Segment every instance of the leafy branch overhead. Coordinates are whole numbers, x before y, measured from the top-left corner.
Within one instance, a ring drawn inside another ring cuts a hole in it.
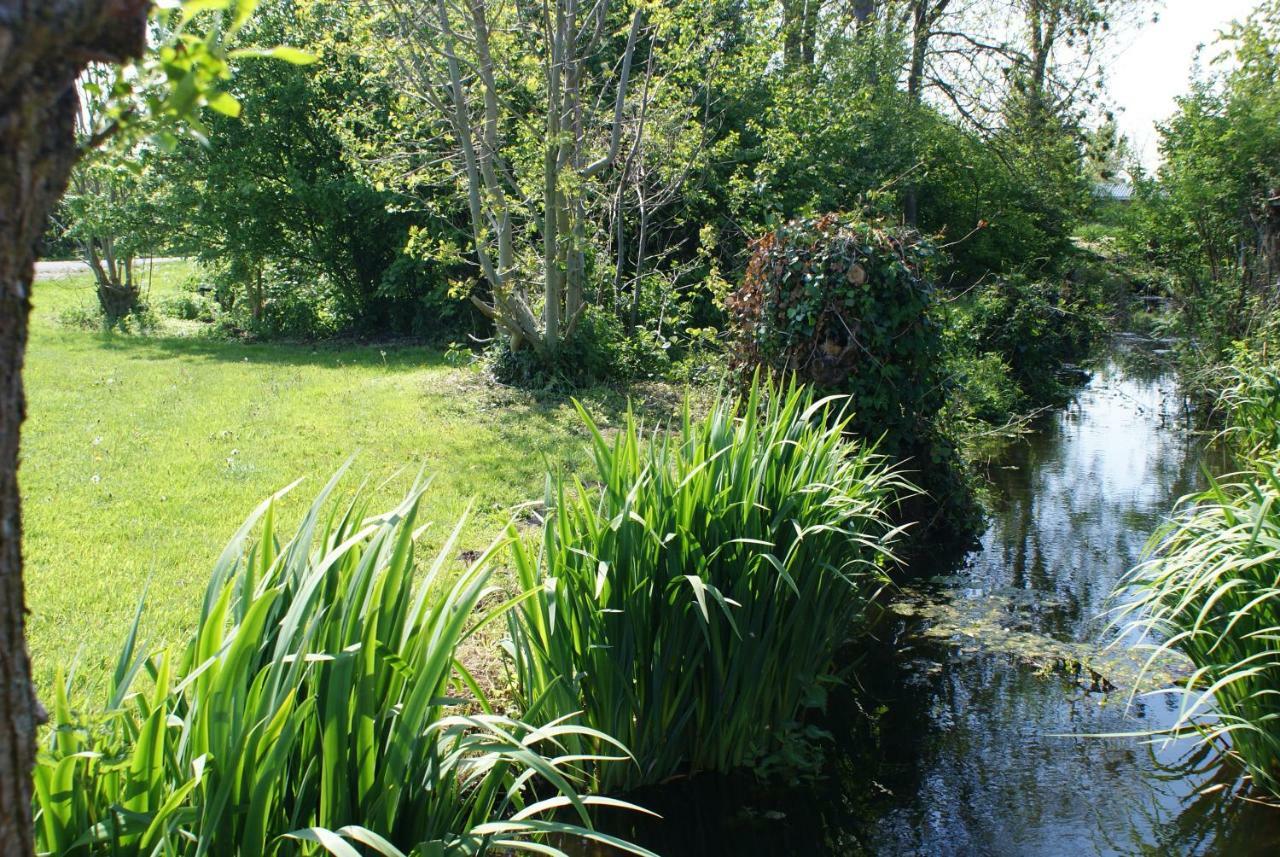
[[[306,51],[291,46],[237,46],[237,40],[259,4],[259,0],[159,0],[151,8],[148,35],[153,47],[138,59],[115,68],[110,80],[89,80],[82,85],[86,100],[103,106],[93,127],[87,128],[81,151],[90,152],[118,135],[147,136],[164,149],[173,149],[183,134],[205,142],[208,132],[198,113],[206,107],[228,116],[239,116],[241,107],[229,88],[234,60],[252,57],[269,57],[295,64],[311,64],[316,58]]]

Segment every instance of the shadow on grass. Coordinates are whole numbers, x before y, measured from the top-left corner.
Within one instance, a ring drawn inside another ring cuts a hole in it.
[[[365,344],[354,342],[283,343],[248,343],[223,340],[202,336],[138,335],[111,333],[96,333],[90,338],[104,351],[144,360],[162,360],[175,359],[257,363],[294,366],[312,366],[336,369],[351,368],[380,369],[401,372],[446,366],[442,353],[437,349],[403,344]]]

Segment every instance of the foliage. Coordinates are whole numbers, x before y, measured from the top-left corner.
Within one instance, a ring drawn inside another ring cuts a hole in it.
[[[941,352],[940,330],[929,312],[935,297],[927,266],[935,251],[921,236],[884,223],[828,214],[821,218],[795,220],[758,239],[742,286],[729,300],[737,326],[736,357],[748,372],[761,365],[778,374],[793,373],[824,388],[837,388],[849,394],[857,410],[857,426],[879,426],[897,441],[908,436],[922,416],[940,405],[945,391],[937,378]]]
[[[1246,21],[1229,28],[1220,44],[1230,52],[1218,70],[1204,73],[1193,82],[1191,92],[1179,100],[1177,113],[1161,128],[1162,163],[1154,180],[1140,180],[1136,215],[1126,238],[1129,249],[1171,272],[1170,286],[1186,332],[1198,342],[1186,355],[1194,365],[1212,365],[1227,356],[1233,342],[1249,338],[1267,325],[1274,308],[1274,282],[1280,271],[1280,59],[1280,2],[1265,0]]]
[[[1089,301],[1087,290],[1083,296],[1066,280],[1055,283],[1028,280],[1024,277],[1011,274],[980,287],[967,311],[958,317],[959,335],[969,337],[976,352],[995,354],[1006,363],[1015,382],[1032,403],[1041,404],[1060,398],[1064,391],[1056,373],[1060,366],[1082,359],[1102,333],[1101,310]]]
[[[326,46],[326,39],[336,37],[334,22],[315,18],[290,0],[265,3],[249,32],[258,41],[312,40],[321,48],[317,64],[303,67],[250,58],[241,61],[231,87],[241,107],[236,116],[215,116],[209,121],[210,139],[202,145],[191,144],[161,166],[173,183],[170,205],[186,213],[195,253],[221,273],[220,292],[225,308],[237,310],[236,326],[264,337],[319,338],[340,332],[438,336],[447,325],[466,324],[468,317],[447,294],[449,277],[457,275],[457,265],[430,241],[453,230],[447,219],[425,211],[366,179],[347,156],[348,125],[377,119],[393,96],[386,86],[373,85],[358,58]]]
[[[179,134],[204,143],[207,130],[199,114],[203,108],[229,116],[239,115],[240,105],[226,89],[233,61],[254,54],[300,64],[312,61],[310,55],[292,48],[239,47],[243,30],[258,5],[258,0],[178,1],[154,5],[150,22],[155,50],[122,67],[92,65],[78,81],[78,136],[82,157],[71,177],[71,192],[62,202],[63,240],[72,241],[97,278],[99,303],[107,324],[113,326],[142,311],[139,285],[134,278],[133,259],[144,251],[167,246],[176,219],[174,207],[163,204],[162,191],[169,178],[154,164],[161,153],[176,148]]]
[[[841,433],[846,419],[830,399],[817,400],[805,388],[755,383],[746,399],[723,399],[699,420],[686,407],[677,433],[649,438],[630,415],[610,442],[584,410],[581,415],[591,433],[598,489],[575,479],[557,479],[549,488],[552,509],[538,552],[513,540],[513,559],[522,588],[538,594],[522,604],[511,626],[516,677],[526,716],[537,718],[554,711],[582,710],[585,723],[625,742],[635,755],[636,764],[595,767],[595,777],[607,791],[623,790],[699,771],[729,771],[770,753],[819,695],[839,644],[868,627],[896,533],[887,522],[887,508],[907,486],[867,445],[847,442]],[[590,740],[578,749],[598,753],[608,748]]]
[[[488,361],[490,370],[498,381],[534,388],[569,389],[610,382],[626,382],[663,376],[669,366],[666,345],[645,328],[638,328],[629,337],[622,323],[611,313],[589,306],[582,311],[577,324],[558,350],[554,358],[548,359],[528,350],[514,351],[506,339],[499,339],[489,348]]]
[[[539,728],[497,714],[456,656],[459,648],[482,624],[501,616],[512,602],[500,602],[480,615],[476,609],[490,594],[489,551],[447,586],[443,578],[460,530],[456,529],[424,575],[414,582],[417,514],[426,484],[418,484],[393,511],[369,517],[360,498],[343,507],[329,502],[336,476],[312,505],[293,536],[282,542],[276,534],[274,497],[263,503],[241,528],[213,570],[195,633],[181,655],[137,651],[138,618],[125,641],[101,717],[76,716],[61,691],[55,700],[53,728],[35,773],[38,847],[52,853],[268,855],[293,851],[282,837],[315,841],[336,855],[356,854],[330,828],[383,854],[465,854],[515,850],[562,853],[528,843],[551,833],[611,840],[588,830],[587,799],[577,793],[574,770],[559,754],[562,743],[590,738],[621,749],[605,737],[558,718]],[[548,813],[569,806],[583,826],[551,820]],[[260,536],[250,544],[249,533],[260,523]]]
[[[977,352],[965,342],[949,354],[947,364],[955,385],[955,392],[947,404],[946,417],[954,423],[959,433],[984,430],[988,427],[1001,425],[1028,409],[1026,395],[1014,380],[1012,370],[999,354],[991,352]]]
[[[180,292],[162,297],[154,301],[156,310],[160,315],[184,321],[198,321],[211,324],[217,319],[218,307],[212,299],[197,291],[188,289]]]
[[[950,382],[945,370],[942,328],[933,310],[935,297],[930,268],[938,253],[930,242],[914,231],[876,220],[833,214],[793,221],[756,240],[742,287],[728,300],[735,326],[732,352],[740,374],[762,369],[779,377],[793,374],[825,391],[849,395],[852,413],[847,428],[857,436],[881,443],[881,451],[895,458],[913,458],[911,467],[941,513],[939,523],[960,535],[976,524],[976,516],[951,442],[940,433],[936,419],[948,397]],[[919,520],[914,508],[905,517]]]
[[[1280,450],[1280,368],[1266,360],[1265,354],[1256,353],[1240,342],[1236,347],[1223,389],[1218,401],[1218,410],[1225,426],[1221,436],[1229,450],[1246,460],[1265,456],[1272,451]]]
[[[1151,636],[1157,651],[1178,651],[1190,659],[1196,669],[1181,687],[1183,701],[1172,733],[1196,729],[1206,742],[1221,743],[1245,763],[1257,787],[1280,796],[1280,721],[1276,699],[1280,696],[1280,585],[1280,448],[1276,428],[1280,421],[1280,376],[1274,367],[1253,366],[1240,369],[1223,403],[1230,418],[1226,436],[1241,457],[1242,469],[1202,492],[1182,499],[1171,521],[1152,537],[1147,558],[1125,580],[1120,591],[1129,598],[1120,615],[1130,618],[1129,632]]]

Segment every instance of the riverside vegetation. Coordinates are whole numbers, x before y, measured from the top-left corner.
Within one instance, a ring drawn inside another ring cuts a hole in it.
[[[985,3],[856,2],[848,20],[769,3],[441,4],[424,20],[378,3],[187,1],[183,22],[231,19],[252,44],[308,44],[314,64],[276,64],[251,51],[220,72],[192,136],[130,134],[85,160],[47,241],[92,263],[91,275],[39,282],[28,366],[31,416],[22,451],[32,650],[51,713],[35,772],[35,836],[44,854],[565,854],[575,839],[648,854],[595,828],[597,809],[643,813],[627,793],[705,772],[793,773],[823,754],[812,720],[830,686],[849,679],[904,557],[968,539],[981,525],[972,459],[989,439],[1015,434],[1028,413],[1063,401],[1096,343],[1134,317],[1179,337],[1184,377],[1206,401],[1221,393],[1239,473],[1183,504],[1122,590],[1137,633],[1195,663],[1182,723],[1243,758],[1260,793],[1277,786],[1276,431],[1277,134],[1276,67],[1280,5],[1271,0],[1225,36],[1238,61],[1195,86],[1163,133],[1164,167],[1150,178],[1131,165],[1138,200],[1122,212],[1097,205],[1090,188],[1127,164],[1089,75],[1053,52],[1058,32],[1089,57],[1142,3],[1016,0],[1009,34],[989,33]],[[332,481],[305,510],[274,490],[302,474],[332,473],[355,449],[369,484],[351,493]],[[147,99],[105,75],[82,85],[90,124]],[[220,555],[226,514],[270,494]],[[396,500],[397,475],[425,467],[437,477]],[[1166,298],[1174,311],[1152,322],[1133,309],[1139,296]],[[188,257],[141,278],[143,249]],[[940,59],[960,54],[991,75],[975,83]],[[1230,362],[1241,370],[1225,394],[1206,379]]]

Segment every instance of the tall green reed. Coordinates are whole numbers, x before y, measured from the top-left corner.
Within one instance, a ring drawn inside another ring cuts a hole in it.
[[[274,497],[263,503],[243,525],[216,564],[204,597],[197,630],[181,654],[140,652],[136,619],[121,652],[103,713],[83,719],[72,710],[61,686],[53,703],[52,728],[35,770],[37,842],[43,854],[268,855],[325,849],[335,854],[455,855],[524,850],[560,853],[544,841],[548,835],[577,835],[646,853],[590,829],[589,805],[618,803],[579,794],[581,760],[565,756],[564,742],[588,740],[625,758],[617,742],[559,716],[534,725],[497,714],[457,654],[469,636],[513,607],[489,585],[492,549],[450,582],[445,579],[460,529],[456,528],[420,578],[415,574],[415,525],[425,485],[419,483],[392,512],[368,517],[360,499],[344,507],[329,501],[337,476],[313,503],[295,533],[284,543],[277,538]]]
[[[1280,796],[1280,449],[1280,374],[1274,368],[1236,364],[1232,382],[1221,396],[1220,407],[1229,421],[1222,436],[1236,457],[1241,470],[1180,501],[1170,521],[1153,535],[1144,560],[1122,581],[1117,594],[1122,600],[1118,615],[1128,634],[1142,638],[1154,649],[1150,662],[1167,652],[1178,651],[1191,660],[1195,669],[1179,690],[1184,698],[1171,733],[1197,732],[1208,742],[1223,745],[1243,761],[1257,787]]]
[[[725,400],[695,421],[686,405],[678,432],[646,434],[631,415],[611,442],[580,407],[592,438],[598,489],[562,478],[549,488],[554,507],[536,552],[517,539],[511,543],[521,588],[538,593],[509,617],[515,678],[527,713],[582,710],[584,723],[625,743],[635,755],[635,764],[595,765],[596,779],[605,791],[622,791],[690,772],[732,770],[776,748],[832,667],[836,649],[868,623],[897,532],[885,512],[907,485],[869,447],[844,438],[845,417],[832,411],[836,397],[816,401],[804,388],[756,383],[744,400]],[[578,752],[603,756],[609,748],[587,735]]]

